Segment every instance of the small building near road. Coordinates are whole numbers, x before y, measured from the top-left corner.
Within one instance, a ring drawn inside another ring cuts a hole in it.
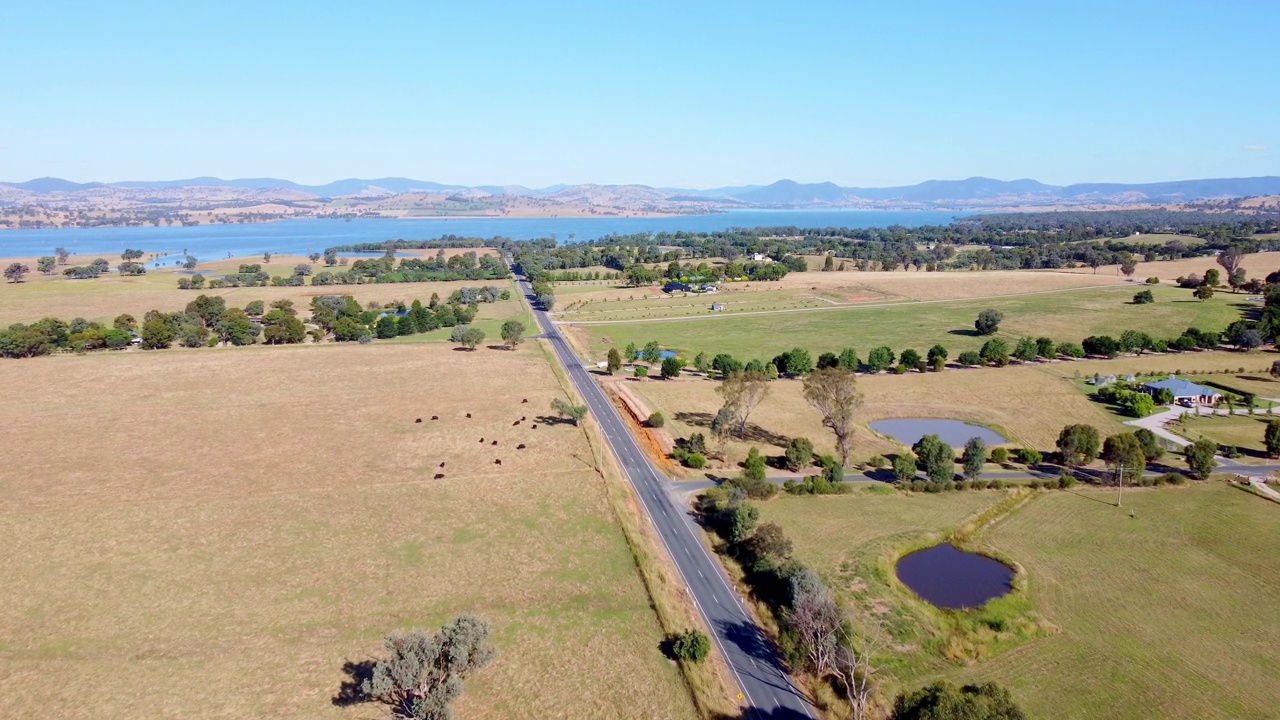
[[[1182,378],[1172,376],[1163,380],[1147,383],[1142,386],[1142,390],[1147,393],[1153,395],[1161,389],[1166,389],[1170,391],[1175,402],[1205,405],[1213,405],[1220,401],[1223,397],[1221,393],[1211,388],[1199,385]]]

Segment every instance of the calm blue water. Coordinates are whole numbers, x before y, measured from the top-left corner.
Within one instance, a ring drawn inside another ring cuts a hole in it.
[[[942,419],[890,419],[875,421],[868,424],[871,429],[908,446],[912,446],[923,437],[930,434],[938,435],[940,440],[955,448],[962,447],[970,439],[976,437],[989,445],[996,445],[1008,442],[1006,438],[985,427],[969,424],[958,420]]]
[[[902,582],[924,600],[936,606],[951,609],[965,609],[978,607],[1011,591],[1014,573],[1013,569],[991,558],[961,550],[950,544],[942,544],[911,553],[901,558],[896,565],[896,573]]]
[[[894,225],[914,226],[947,223],[964,213],[924,211],[786,210],[744,210],[718,214],[652,218],[462,218],[331,220],[306,219],[243,225],[204,225],[191,227],[85,228],[27,230],[0,229],[0,258],[49,256],[58,245],[80,255],[116,256],[128,246],[149,253],[182,253],[184,249],[202,260],[259,255],[265,251],[306,255],[332,246],[399,239],[412,240],[434,239],[447,234],[471,237],[526,239],[555,236],[561,241],[594,239],[611,233],[708,232],[738,227],[778,226],[866,228]]]

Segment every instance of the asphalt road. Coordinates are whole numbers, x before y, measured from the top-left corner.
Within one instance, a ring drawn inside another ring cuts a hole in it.
[[[549,341],[562,365],[602,429],[607,442],[633,487],[734,675],[749,709],[743,717],[764,720],[796,720],[815,717],[801,691],[796,688],[784,670],[774,647],[745,610],[719,564],[700,541],[697,529],[688,513],[669,493],[667,480],[649,462],[612,405],[546,314],[535,307],[533,312],[544,338]],[[521,278],[520,287],[533,306],[529,285]]]

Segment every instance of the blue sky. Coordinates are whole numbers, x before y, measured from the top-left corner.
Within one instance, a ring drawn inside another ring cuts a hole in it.
[[[1264,34],[1280,25],[1278,2],[775,2],[290,2],[80,2],[5,0],[0,15],[7,36],[0,46],[0,180],[52,175],[80,181],[271,176],[315,184],[345,177],[401,176],[463,184],[641,183],[658,186],[705,187],[790,179],[872,187],[978,175],[1062,183],[1280,174],[1280,95],[1274,92],[1280,55]]]

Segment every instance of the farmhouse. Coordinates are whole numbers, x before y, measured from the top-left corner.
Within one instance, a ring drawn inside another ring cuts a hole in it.
[[[667,293],[680,292],[691,292],[692,288],[689,284],[675,281],[664,283],[662,290]]]
[[[1172,394],[1175,402],[1183,402],[1206,405],[1213,405],[1222,399],[1222,394],[1210,388],[1193,383],[1185,379],[1174,376],[1163,380],[1143,384],[1142,391],[1153,395],[1162,389],[1168,389]]]

